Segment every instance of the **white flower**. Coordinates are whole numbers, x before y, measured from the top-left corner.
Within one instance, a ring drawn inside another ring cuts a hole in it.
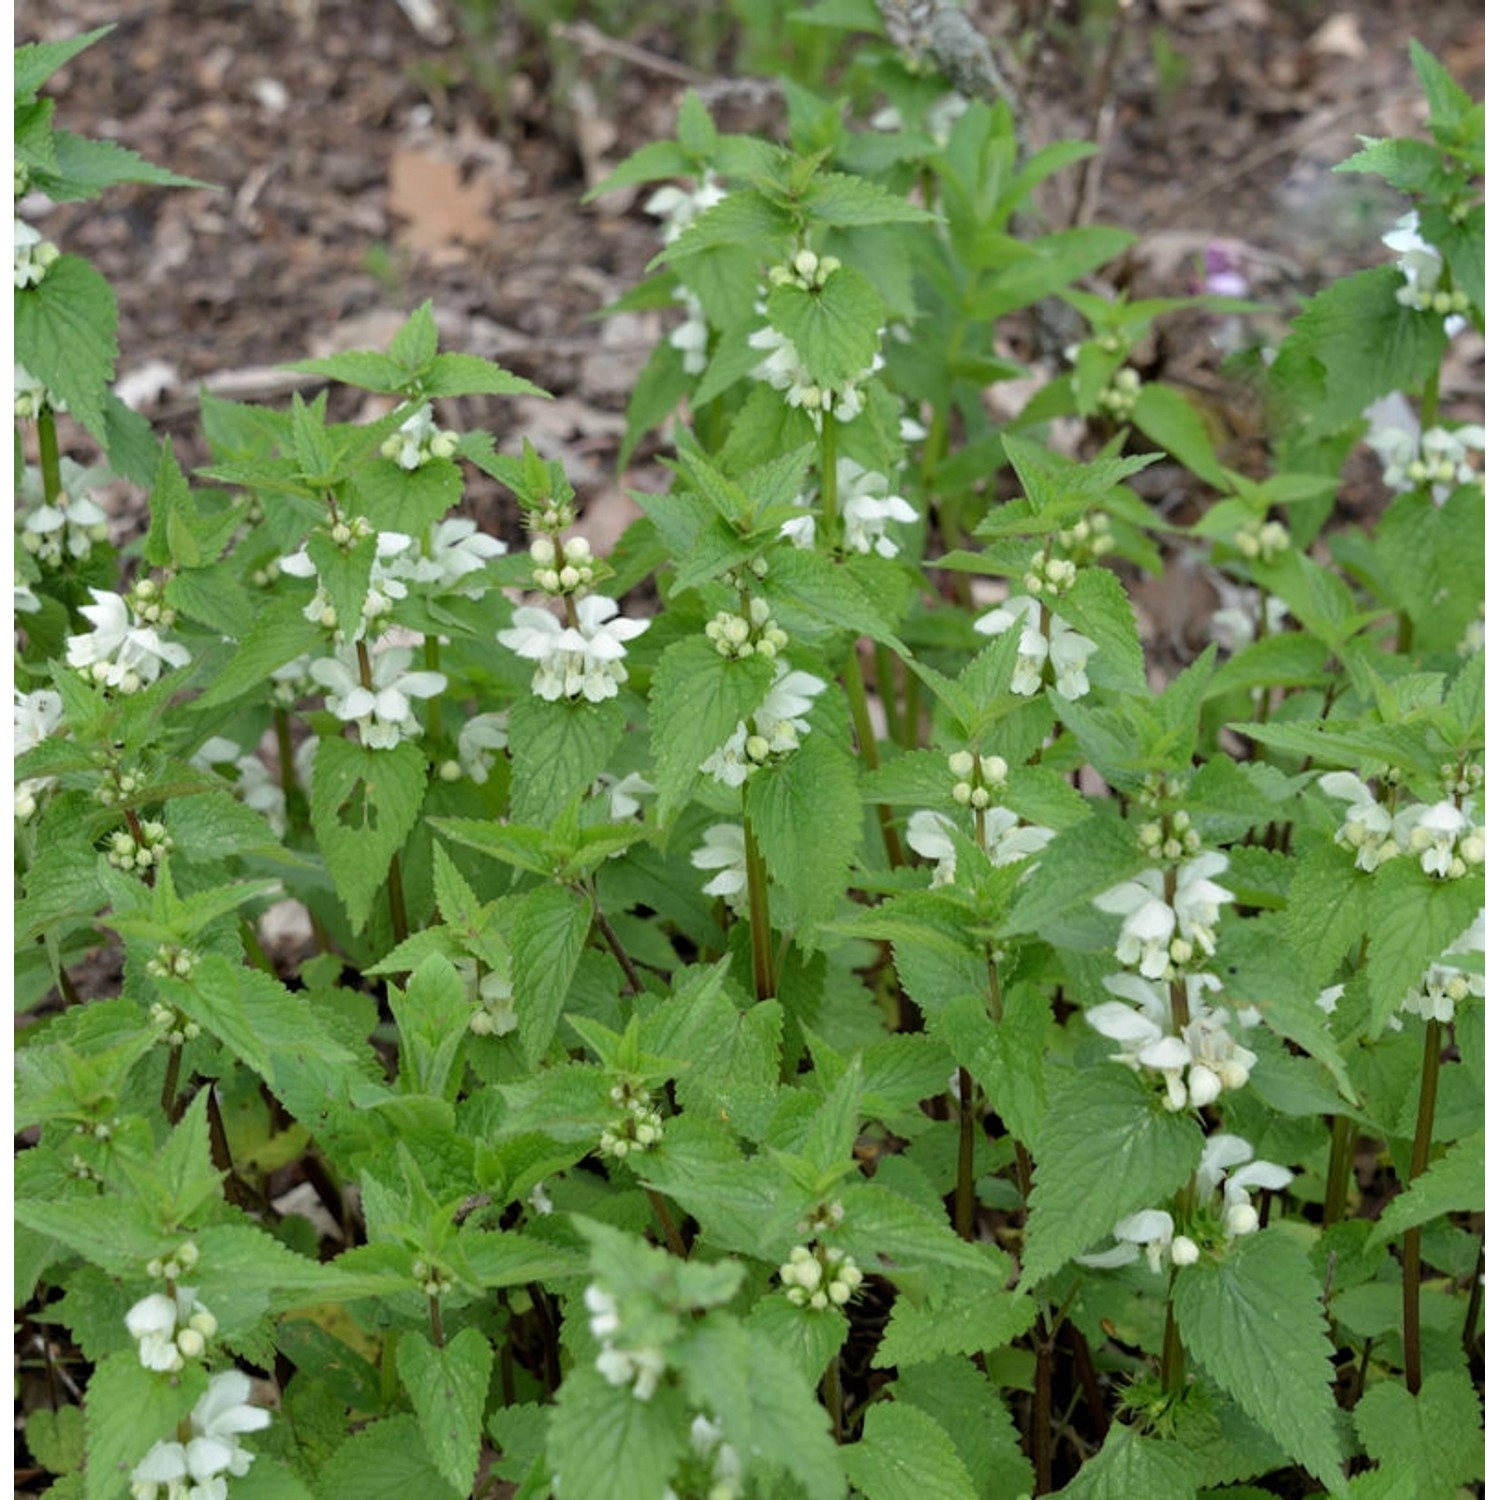
[[[443,691],[448,681],[442,673],[409,670],[414,653],[409,648],[393,647],[370,654],[370,686],[363,685],[356,646],[342,646],[335,657],[313,661],[308,671],[313,680],[330,691],[324,705],[341,720],[357,724],[362,744],[370,748],[391,749],[403,739],[420,733],[420,726],[411,707],[411,699],[428,699]]]
[[[1107,1251],[1075,1257],[1078,1263],[1096,1268],[1115,1268],[1136,1262],[1143,1248],[1150,1268],[1155,1274],[1161,1272],[1163,1259],[1169,1256],[1176,1265],[1190,1264],[1197,1259],[1197,1247],[1188,1237],[1176,1235],[1172,1215],[1161,1210],[1148,1209],[1126,1217],[1115,1224],[1116,1246]]]
[[[1054,830],[1034,825],[1021,826],[1018,815],[1003,806],[992,806],[982,812],[982,823],[985,852],[991,864],[998,868],[1024,859],[1036,852],[1054,837]],[[931,881],[934,887],[952,883],[955,877],[956,852],[953,840],[958,825],[945,814],[924,810],[912,815],[907,824],[907,840],[914,852],[938,862]]]
[[[42,607],[42,602],[19,570],[13,570],[13,612],[17,614],[39,612]]]
[[[1430,485],[1433,501],[1441,506],[1455,487],[1473,482],[1478,476],[1469,459],[1470,452],[1484,452],[1485,432],[1483,427],[1471,424],[1454,429],[1435,427],[1416,435],[1414,431],[1399,427],[1386,427],[1372,433],[1366,441],[1384,461],[1383,481],[1396,493],[1409,492],[1424,484]]]
[[[1418,215],[1414,210],[1402,216],[1392,231],[1382,237],[1382,243],[1397,253],[1397,265],[1405,277],[1406,285],[1395,293],[1397,304],[1424,311],[1434,306],[1436,298],[1442,295],[1438,290],[1444,263],[1441,253],[1423,238],[1418,229]],[[1451,339],[1466,325],[1466,319],[1455,314],[1444,318],[1444,330]]]
[[[94,545],[108,539],[107,512],[88,494],[88,487],[102,483],[109,473],[102,466],[86,469],[69,459],[61,460],[62,491],[49,499],[42,496],[40,471],[27,468],[20,495],[33,504],[23,515],[20,545],[46,566],[56,567],[62,564],[64,553],[79,562],[88,558]]]
[[[1482,862],[1484,855],[1483,828],[1474,828],[1467,813],[1450,801],[1429,805],[1417,804],[1403,809],[1393,820],[1392,831],[1399,845],[1419,854],[1421,868],[1426,873],[1440,879],[1457,878],[1468,872],[1470,865]]]
[[[425,553],[403,546],[397,561],[392,563],[389,570],[392,575],[421,583],[436,583],[443,589],[451,589],[463,578],[484,568],[490,560],[506,553],[506,543],[479,530],[476,521],[463,517],[451,517],[433,524]],[[464,597],[475,600],[483,598],[484,590],[461,591]]]
[[[18,689],[14,689],[13,754],[20,757],[49,737],[63,720],[63,703],[59,694],[49,689],[37,690],[25,695]]]
[[[672,244],[697,216],[723,199],[726,195],[712,172],[708,172],[690,191],[671,184],[661,187],[646,202],[645,211],[664,220],[662,227],[663,244]]]
[[[217,1320],[196,1298],[193,1288],[177,1285],[173,1296],[155,1292],[135,1303],[125,1314],[126,1329],[137,1340],[140,1363],[144,1368],[173,1373],[183,1368],[185,1354],[195,1358],[202,1353],[204,1340],[217,1330]]]
[[[1285,602],[1275,595],[1263,596],[1255,587],[1243,587],[1215,579],[1215,586],[1224,605],[1211,616],[1209,633],[1214,642],[1231,655],[1242,650],[1261,635],[1269,636],[1279,633],[1284,629],[1289,610]]]
[[[742,824],[718,823],[704,830],[703,843],[691,854],[691,862],[698,869],[719,871],[703,889],[705,894],[724,897],[732,907],[737,907],[748,892],[748,874],[745,838]]]
[[[286,830],[286,798],[284,789],[262,761],[255,754],[244,754],[238,745],[222,736],[210,737],[190,760],[190,764],[200,769],[209,770],[226,764],[232,766],[239,796],[246,806],[262,813],[273,831],[280,837]]]
[[[1095,897],[1092,905],[1108,913],[1126,917],[1114,954],[1120,963],[1137,968],[1147,979],[1159,979],[1164,975],[1170,962],[1169,948],[1176,929],[1176,914],[1163,898],[1164,884],[1162,871],[1152,869]]]
[[[497,752],[506,748],[508,740],[505,714],[492,712],[474,715],[466,720],[459,732],[457,747],[460,764],[465,775],[477,784],[485,784],[495,761]]]
[[[665,1358],[661,1350],[653,1347],[622,1349],[615,1346],[614,1339],[623,1325],[614,1296],[596,1283],[590,1283],[584,1290],[584,1303],[590,1314],[589,1325],[591,1334],[601,1345],[601,1351],[595,1360],[595,1369],[613,1386],[633,1383],[633,1394],[637,1400],[649,1400],[665,1370]]]
[[[35,286],[42,280],[59,255],[57,246],[44,238],[33,226],[16,217],[14,221],[14,285],[17,290]]]
[[[618,617],[618,602],[601,595],[590,595],[576,601],[577,627],[566,627],[547,610],[527,605],[515,609],[511,628],[498,632],[497,639],[524,659],[538,662],[531,691],[548,702],[581,696],[594,703],[617,695],[619,683],[626,681],[625,643],[648,628],[650,621]]]
[[[1318,786],[1330,796],[1350,804],[1345,820],[1335,835],[1335,840],[1341,847],[1355,851],[1357,868],[1369,872],[1399,852],[1399,846],[1392,834],[1393,820],[1389,812],[1377,802],[1363,781],[1351,772],[1334,772],[1319,777]]]
[[[751,347],[768,351],[765,357],[747,373],[751,379],[765,382],[784,392],[787,404],[808,413],[820,432],[824,413],[830,413],[841,423],[852,422],[864,408],[865,399],[861,384],[883,367],[884,359],[877,352],[871,365],[857,377],[844,382],[837,388],[820,386],[804,363],[794,342],[769,324],[747,337]]]
[[[370,624],[390,612],[395,602],[407,596],[406,584],[396,575],[402,564],[391,560],[400,558],[414,545],[415,539],[404,533],[381,532],[377,535],[376,551],[360,619],[352,637],[354,641],[365,640]],[[344,636],[337,624],[337,614],[330,596],[320,578],[315,594],[303,610],[304,618]],[[316,566],[304,546],[296,553],[278,559],[277,566],[279,572],[298,578],[318,577]]]
[[[756,731],[767,740],[772,753],[788,753],[797,747],[800,736],[810,731],[810,723],[801,716],[810,711],[814,699],[827,689],[827,683],[809,673],[790,669],[784,659],[777,658],[771,688],[753,716]]]
[[[608,797],[609,820],[614,824],[632,821],[641,811],[642,799],[655,793],[656,787],[639,774],[633,772],[620,779],[609,773],[601,773],[598,779],[599,790]]]
[[[406,471],[415,471],[434,457],[451,458],[457,444],[456,435],[437,428],[430,403],[425,404],[402,423],[381,445],[380,453]]]
[[[1211,956],[1216,952],[1215,932],[1219,906],[1233,900],[1232,893],[1209,878],[1228,869],[1228,857],[1220,851],[1206,851],[1178,869],[1173,904],[1179,933],[1205,955]]]
[[[1056,613],[1052,614],[1046,635],[1041,630],[1042,605],[1036,597],[1025,596],[1013,599],[976,619],[974,628],[982,634],[1002,635],[1020,623],[1021,629],[1017,658],[1010,686],[1012,692],[1022,696],[1031,696],[1041,689],[1043,668],[1050,659],[1053,667],[1057,692],[1070,702],[1087,694],[1089,686],[1085,669],[1087,660],[1098,648],[1096,643],[1075,631]]]
[[[1254,1232],[1258,1225],[1258,1215],[1250,1199],[1251,1190],[1280,1191],[1292,1181],[1294,1174],[1285,1166],[1253,1159],[1253,1148],[1241,1137],[1221,1131],[1205,1143],[1195,1178],[1195,1195],[1200,1206],[1208,1206],[1216,1190],[1222,1187],[1222,1225],[1230,1239]]]
[[[249,1404],[250,1379],[238,1370],[215,1375],[188,1417],[191,1435],[187,1442],[156,1442],[131,1473],[131,1500],[156,1500],[159,1487],[165,1487],[165,1500],[227,1500],[228,1488],[224,1476],[243,1477],[256,1456],[240,1446],[239,1435],[265,1428],[271,1420],[270,1412]]]
[[[1429,966],[1419,986],[1408,991],[1401,1001],[1401,1010],[1427,1020],[1446,1025],[1452,1021],[1456,1004],[1471,997],[1483,997],[1485,993],[1484,975],[1441,961]],[[1482,909],[1474,923],[1443,954],[1444,959],[1485,952],[1484,914]]]
[[[732,789],[743,785],[754,766],[747,753],[749,727],[744,721],[740,721],[728,740],[700,763],[698,770]]]
[[[836,487],[838,509],[844,525],[843,545],[845,550],[868,554],[873,551],[886,558],[894,558],[899,552],[897,544],[886,535],[886,527],[891,522],[910,523],[921,519],[916,511],[904,498],[890,493],[890,481],[885,475],[864,468],[852,459],[840,458],[837,462]],[[801,547],[810,547],[814,541],[815,523],[811,514],[784,522],[780,532]]]
[[[688,317],[672,331],[668,338],[668,344],[682,353],[684,371],[689,374],[700,374],[707,368],[707,349],[710,332],[704,307],[699,298],[685,287],[680,286],[673,291],[673,299],[684,304]]]
[[[137,622],[126,599],[120,595],[90,588],[95,603],[81,608],[80,613],[96,627],[86,635],[70,637],[67,642],[68,665],[85,670],[93,681],[129,694],[156,680],[163,666],[184,666],[191,660],[190,653],[181,645],[163,641],[155,628]]]

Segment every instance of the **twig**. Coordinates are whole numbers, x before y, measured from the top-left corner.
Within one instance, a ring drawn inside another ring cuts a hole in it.
[[[714,78],[698,70],[629,43],[609,37],[587,22],[554,22],[550,29],[551,36],[572,42],[585,52],[612,56],[645,70],[657,73],[689,86],[701,87],[716,82]]]

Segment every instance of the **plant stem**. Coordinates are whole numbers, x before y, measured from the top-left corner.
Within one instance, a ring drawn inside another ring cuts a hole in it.
[[[1351,1171],[1356,1133],[1353,1119],[1340,1114],[1334,1118],[1329,1153],[1323,1212],[1323,1223],[1325,1227],[1342,1221],[1346,1215],[1349,1177]]]
[[[1472,1361],[1476,1356],[1478,1347],[1477,1342],[1478,1325],[1483,1289],[1484,1249],[1482,1239],[1471,1282],[1462,1336],[1462,1346]]]
[[[635,966],[601,909],[594,884],[590,881],[587,891],[592,906],[594,922],[610,951],[623,970],[627,984],[632,994],[639,996],[645,994],[645,987]]]
[[[958,1074],[959,1101],[957,1178],[954,1208],[954,1228],[960,1239],[971,1240],[974,1234],[975,1209],[974,1158],[974,1129],[975,1121],[973,1081],[967,1069],[960,1067]]]
[[[441,1316],[440,1299],[435,1295],[428,1295],[428,1310],[429,1328],[434,1345],[439,1348],[444,1347],[446,1341]]]
[[[37,418],[40,468],[44,504],[53,505],[62,490],[60,471],[60,458],[54,414],[50,407],[43,406]]]
[[[776,992],[766,868],[754,832],[748,808],[748,794],[742,791],[742,823],[745,845],[748,894],[750,909],[752,969],[757,1001],[771,998]]]
[[[687,1259],[687,1250],[679,1228],[672,1216],[666,1202],[656,1190],[645,1186],[644,1191],[663,1234],[664,1239],[672,1253],[682,1259]]]
[[[1422,1382],[1420,1344],[1420,1307],[1421,1226],[1405,1231],[1403,1242],[1403,1350],[1407,1390],[1413,1395],[1419,1394]],[[1408,1187],[1424,1173],[1429,1161],[1442,1042],[1442,1027],[1438,1021],[1428,1020],[1419,1094],[1416,1128],[1407,1183]]]
[[[1162,1386],[1169,1395],[1180,1395],[1185,1385],[1185,1350],[1176,1324],[1174,1307],[1169,1297],[1164,1331],[1161,1370]]]
[[[825,545],[836,550],[840,543],[839,524],[840,515],[837,490],[837,455],[838,441],[837,426],[831,414],[825,412],[821,432],[820,488],[821,496],[821,520]]]
[[[831,1420],[833,1440],[840,1445],[843,1441],[842,1407],[843,1401],[839,1371],[839,1358],[836,1353],[826,1368],[822,1380],[823,1402]]]
[[[273,710],[273,723],[277,745],[279,781],[285,802],[289,826],[301,822],[301,818],[294,818],[294,809],[300,813],[299,796],[300,789],[297,784],[294,754],[291,736],[289,712],[282,707]]]
[[[844,682],[862,758],[868,770],[879,770],[880,760],[878,746],[867,700],[857,641],[850,644],[844,675]],[[904,862],[892,811],[888,804],[877,804],[877,817],[889,864],[893,868],[899,868]]]
[[[399,854],[392,854],[390,864],[387,885],[394,941],[398,945],[406,940],[409,933],[407,913],[399,858]]]
[[[1039,1314],[1036,1327],[1031,1434],[1031,1456],[1036,1476],[1036,1495],[1050,1494],[1052,1488],[1052,1446],[1051,1411],[1053,1342]]]
[[[441,710],[442,696],[439,692],[428,698],[426,704],[428,735],[435,745],[442,738],[442,714]],[[429,671],[437,673],[440,669],[440,644],[437,636],[428,635],[423,638],[424,668]]]
[[[171,1124],[175,1125],[180,1122],[182,1112],[178,1106],[178,1097],[182,1052],[182,1044],[174,1044],[170,1050],[162,1087],[161,1100],[163,1110]]]

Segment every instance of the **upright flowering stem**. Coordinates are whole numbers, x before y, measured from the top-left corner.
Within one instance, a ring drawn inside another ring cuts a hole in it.
[[[428,1299],[428,1306],[429,1328],[434,1345],[439,1348],[444,1347],[446,1341],[441,1316],[440,1300],[438,1296],[429,1294]]]
[[[851,643],[843,677],[862,759],[871,771],[879,770],[880,761],[874,728],[865,691],[862,668],[856,641]],[[897,869],[904,861],[893,813],[888,804],[878,804],[877,817],[889,864]]]
[[[1419,1226],[1406,1231],[1403,1240],[1403,1348],[1407,1390],[1415,1396],[1420,1390],[1422,1381],[1421,1372],[1419,1306],[1421,1249],[1421,1230]],[[1427,1023],[1415,1135],[1408,1178],[1408,1187],[1426,1170],[1429,1161],[1442,1041],[1442,1024],[1430,1019]]]
[[[1349,1116],[1339,1115],[1334,1118],[1329,1153],[1323,1210],[1323,1223],[1325,1227],[1342,1221],[1346,1213],[1349,1176],[1351,1172],[1356,1134],[1354,1122]]]
[[[833,1437],[836,1444],[841,1444],[843,1440],[842,1407],[843,1399],[839,1371],[839,1357],[836,1353],[826,1368],[822,1380],[823,1402],[831,1420]]]
[[[747,888],[750,908],[752,965],[754,983],[757,1001],[772,998],[776,989],[766,870],[749,814],[747,793],[742,789],[742,818],[746,856]]]
[[[59,449],[54,413],[49,406],[43,405],[37,417],[37,426],[43,498],[45,504],[53,505],[62,490]]]
[[[441,736],[442,717],[441,710],[441,694],[434,694],[426,701],[427,730],[430,738],[436,742]],[[437,673],[440,669],[440,645],[437,636],[430,635],[424,636],[423,645],[424,669]]]
[[[688,1254],[687,1249],[679,1228],[660,1193],[649,1187],[645,1187],[645,1193],[669,1249],[679,1258],[686,1259]]]
[[[279,707],[273,710],[273,722],[277,745],[279,780],[287,811],[289,827],[301,821],[294,818],[294,808],[298,807],[296,795],[298,791],[294,753],[291,736],[289,711]]]
[[[959,1133],[954,1215],[954,1231],[964,1240],[973,1239],[975,1215],[974,1165],[974,1138],[975,1118],[973,1082],[968,1070],[961,1067],[958,1072]]]
[[[399,857],[399,853],[393,853],[389,865],[387,889],[394,942],[400,945],[410,934]],[[375,687],[372,665],[366,642],[360,641],[355,645],[361,685],[373,692]]]
[[[831,413],[825,413],[821,433],[821,453],[820,486],[822,505],[822,520],[827,545],[836,545],[840,535],[837,478],[837,427]]]

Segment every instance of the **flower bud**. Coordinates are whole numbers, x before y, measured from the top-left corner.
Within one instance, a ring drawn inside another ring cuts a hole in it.
[[[530,556],[535,563],[542,566],[548,566],[553,562],[555,555],[555,548],[551,540],[543,537],[539,537],[532,540],[529,549]]]
[[[1251,1203],[1238,1203],[1228,1208],[1224,1215],[1224,1224],[1226,1232],[1230,1237],[1239,1237],[1258,1230],[1259,1218],[1256,1208]]]
[[[950,754],[948,758],[948,768],[955,777],[967,778],[971,776],[974,768],[974,756],[968,750],[959,750]]]
[[[1200,1247],[1187,1235],[1176,1235],[1171,1242],[1170,1253],[1173,1264],[1179,1267],[1185,1267],[1196,1263],[1200,1256]]]

